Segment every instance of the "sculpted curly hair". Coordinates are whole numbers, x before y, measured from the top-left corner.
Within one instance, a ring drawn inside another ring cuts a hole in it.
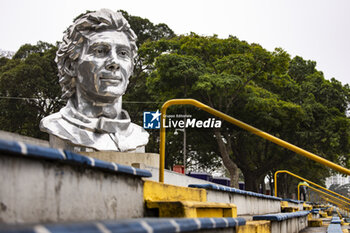
[[[76,78],[74,72],[73,62],[77,60],[80,56],[84,45],[91,33],[99,32],[107,30],[114,30],[125,33],[129,40],[131,48],[131,58],[134,66],[134,60],[137,55],[137,50],[136,41],[137,37],[136,35],[120,12],[116,12],[106,9],[101,9],[100,11],[88,12],[77,17],[72,24],[64,33],[63,40],[60,44],[55,58],[58,68],[58,72],[59,82],[62,88],[62,98],[70,98],[75,92],[75,83]]]

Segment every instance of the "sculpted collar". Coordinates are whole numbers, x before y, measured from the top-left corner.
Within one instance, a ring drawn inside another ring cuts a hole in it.
[[[71,101],[68,101],[67,105],[59,111],[61,112],[62,118],[74,125],[80,128],[99,133],[114,133],[118,132],[120,134],[127,133],[127,130],[131,122],[130,118],[127,112],[123,109],[119,117],[114,119],[104,117],[92,118],[88,117],[77,111]]]

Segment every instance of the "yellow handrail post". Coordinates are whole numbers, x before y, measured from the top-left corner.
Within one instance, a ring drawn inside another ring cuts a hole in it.
[[[277,197],[277,174],[282,172],[282,170],[278,171],[276,171],[274,175],[274,179],[275,193],[275,197]]]
[[[309,186],[305,184],[299,183],[297,187],[298,197],[298,201],[300,201],[300,186],[305,185],[303,186],[308,186],[309,188]],[[310,202],[310,193],[308,193],[309,197],[308,196]],[[306,201],[305,199],[304,202]]]
[[[159,169],[159,182],[164,183],[164,176],[165,158],[165,138],[166,134],[165,129],[163,126],[164,117],[166,114],[166,110],[167,108],[163,106],[161,110],[161,119],[160,138],[160,150]]]
[[[161,109],[162,116],[161,117],[160,142],[160,152],[159,181],[164,183],[164,173],[165,151],[165,129],[163,125],[163,120],[166,113],[167,108],[172,105],[192,105],[202,109],[203,110],[228,122],[259,136],[276,144],[315,161],[345,174],[350,175],[350,170],[314,154],[292,144],[282,140],[265,132],[260,130],[245,123],[227,115],[204,104],[196,100],[192,99],[172,99],[164,103]]]

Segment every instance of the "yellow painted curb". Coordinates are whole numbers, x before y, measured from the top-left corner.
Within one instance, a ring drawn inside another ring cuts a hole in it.
[[[190,201],[207,202],[206,194],[206,189],[191,188],[172,185],[165,184],[157,182],[151,181],[145,181],[144,186],[144,200],[147,201]]]
[[[323,222],[322,219],[310,219],[312,220],[308,220],[308,227],[321,227],[323,226]]]
[[[312,210],[312,206],[308,204],[304,203],[303,204],[303,209],[306,210]]]
[[[285,206],[287,207],[281,207],[281,212],[295,212],[299,211],[299,208],[297,207],[291,207]]]
[[[258,220],[260,221],[247,221],[245,225],[237,227],[236,230],[237,233],[270,233],[271,231],[270,225],[270,221],[262,220]]]
[[[288,201],[281,201],[281,207],[288,207]]]
[[[237,217],[237,209],[236,205],[228,203],[218,203],[204,202],[182,201],[146,201],[147,208],[157,208],[159,211],[159,217],[181,217],[188,218],[209,217]]]

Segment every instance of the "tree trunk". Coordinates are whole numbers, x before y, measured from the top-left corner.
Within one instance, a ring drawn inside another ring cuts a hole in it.
[[[259,192],[259,185],[260,181],[257,176],[253,173],[249,171],[246,171],[242,170],[244,176],[245,186],[245,190],[249,191],[258,192]]]
[[[215,135],[218,145],[221,156],[222,160],[223,158],[223,163],[227,170],[229,171],[230,177],[231,186],[237,188],[239,188],[238,182],[239,180],[239,173],[238,166],[230,159],[229,154],[229,150],[225,143],[222,139],[222,135],[220,131],[218,130],[214,130]]]

